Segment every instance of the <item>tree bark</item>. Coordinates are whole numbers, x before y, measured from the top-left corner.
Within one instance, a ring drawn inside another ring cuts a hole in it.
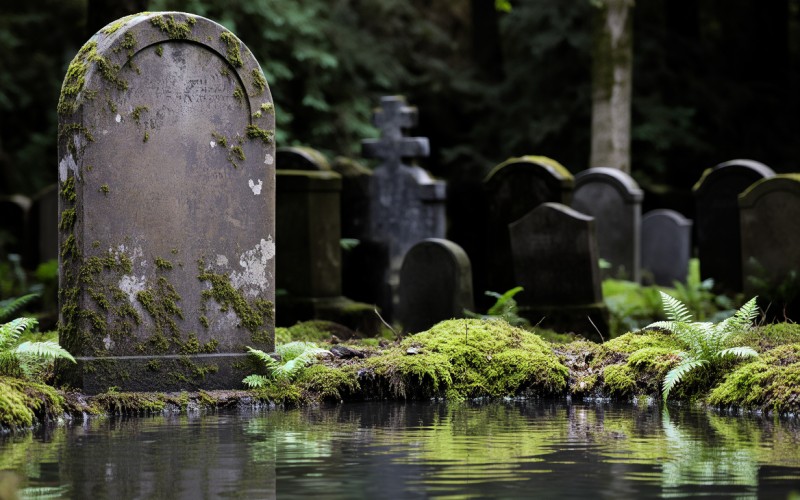
[[[590,167],[613,167],[630,173],[632,66],[632,0],[602,0],[595,14],[595,23],[593,35],[592,92],[592,131]]]

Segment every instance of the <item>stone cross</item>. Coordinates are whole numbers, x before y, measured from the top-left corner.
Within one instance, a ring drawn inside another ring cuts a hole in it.
[[[382,165],[395,168],[402,164],[402,158],[408,158],[425,157],[429,156],[429,142],[427,138],[419,137],[404,137],[404,130],[417,125],[418,111],[416,107],[407,106],[404,96],[386,96],[381,98],[381,107],[374,112],[373,123],[381,132],[381,139],[376,139],[363,140],[362,153],[365,158],[376,158],[383,161]]]

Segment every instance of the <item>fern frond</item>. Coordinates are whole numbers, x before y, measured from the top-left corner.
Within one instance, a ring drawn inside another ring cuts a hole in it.
[[[515,295],[524,290],[520,285],[507,291],[501,295],[495,292],[486,292],[486,294],[497,298],[496,303],[487,311],[487,315],[494,316],[501,316],[508,311],[509,307],[513,307],[516,306],[516,302],[513,298]]]
[[[32,293],[16,298],[8,299],[0,302],[0,322],[6,321],[16,313],[40,296],[38,293]]]
[[[660,293],[664,310],[666,315],[669,320],[680,323],[686,323],[691,322],[692,316],[686,305],[679,300],[662,291]]]
[[[699,360],[691,358],[687,358],[667,373],[664,379],[662,392],[664,402],[666,402],[669,393],[676,384],[680,382],[685,375],[694,369],[706,364],[707,360]]]
[[[725,326],[726,333],[730,334],[749,329],[758,315],[757,296],[751,299],[735,312],[734,315],[722,322]]]
[[[734,347],[722,350],[716,353],[715,357],[721,358],[730,357],[737,357],[742,358],[755,357],[759,356],[759,353],[750,347],[741,346],[739,347]]]
[[[76,363],[72,355],[60,346],[57,342],[51,341],[45,341],[35,342],[27,341],[17,346],[13,353],[20,356],[31,356],[36,358],[57,359],[66,359]]]
[[[9,349],[19,338],[24,332],[35,327],[38,323],[35,318],[31,318],[21,317],[4,324],[0,325],[0,351]]]
[[[249,353],[255,357],[264,364],[265,367],[271,370],[280,364],[268,354],[260,350],[256,349],[246,346]]]
[[[314,349],[319,349],[315,343],[303,341],[294,341],[276,347],[276,351],[284,362],[298,357],[304,354],[306,351]]]
[[[679,327],[675,322],[671,321],[657,321],[659,322],[654,322],[644,327],[643,329],[656,329],[667,330],[674,333]]]
[[[266,386],[268,383],[268,378],[262,375],[257,375],[253,374],[246,377],[241,382],[251,388],[258,388]]]

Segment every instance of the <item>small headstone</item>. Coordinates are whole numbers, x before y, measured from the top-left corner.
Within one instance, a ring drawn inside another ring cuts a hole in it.
[[[283,147],[276,149],[277,157],[276,168],[280,170],[322,171],[331,171],[331,167],[325,156],[315,149],[307,147]]]
[[[604,274],[609,277],[626,279],[636,282],[640,281],[640,261],[641,257],[640,240],[642,191],[630,175],[618,169],[599,167],[585,170],[575,175],[575,188],[571,207],[580,212],[594,217],[600,258],[606,260],[610,266]]]
[[[642,259],[642,275],[644,284],[655,284],[663,286],[672,286],[674,281],[685,282],[687,276],[691,250],[692,221],[674,210],[658,209],[646,213],[642,219],[641,237]]]
[[[693,188],[696,205],[695,223],[696,227],[698,254],[702,279],[713,278],[716,289],[738,292],[742,289],[740,234],[738,196],[754,183],[762,179],[774,177],[774,171],[762,163],[750,160],[732,160],[706,170]]]
[[[562,204],[548,202],[540,205],[519,220],[509,225],[512,256],[516,283],[525,289],[517,295],[521,314],[535,323],[541,322],[542,326],[562,331],[574,331],[588,337],[597,338],[596,327],[604,334],[608,331],[606,310],[603,304],[594,219]]]
[[[742,253],[742,266],[745,278],[744,285],[747,298],[759,294],[764,309],[768,306],[775,318],[782,321],[788,318],[795,321],[800,320],[800,174],[779,175],[759,181],[739,197]]]
[[[69,67],[59,104],[60,268],[61,344],[77,357],[79,364],[65,367],[60,377],[91,394],[115,386],[123,390],[161,391],[238,388],[247,372],[245,345],[269,351],[274,347],[274,167],[274,110],[269,89],[256,59],[235,35],[214,22],[188,13],[143,13],[123,18],[102,29],[84,45]]]
[[[464,316],[463,310],[474,310],[471,269],[469,258],[461,247],[450,241],[442,239],[427,239],[413,246],[405,256],[400,274],[399,299],[397,318],[407,332],[415,333],[427,330],[440,321]]]
[[[38,193],[33,199],[30,214],[30,236],[31,240],[30,247],[33,253],[35,252],[34,266],[44,262],[58,258],[58,188],[55,184],[49,186]]]
[[[540,156],[526,156],[521,158],[512,158],[497,166],[489,173],[484,182],[488,215],[488,226],[486,240],[487,249],[486,254],[488,260],[486,281],[487,290],[502,293],[518,285],[515,281],[512,263],[508,226],[521,218],[543,203],[554,202],[569,205],[572,198],[573,178],[569,171],[555,160]]]
[[[403,131],[416,125],[417,108],[407,106],[403,96],[381,97],[381,106],[374,114],[374,122],[381,132],[381,138],[362,141],[363,156],[367,158],[377,158],[382,161],[371,176],[371,211],[369,237],[373,241],[386,243],[389,254],[389,268],[386,274],[386,280],[393,292],[391,300],[387,297],[382,305],[386,316],[391,317],[398,276],[404,255],[416,243],[427,238],[443,238],[445,234],[445,206],[446,186],[444,182],[433,179],[427,171],[413,164],[405,164],[403,160],[429,156],[429,146],[427,138],[405,136]]]

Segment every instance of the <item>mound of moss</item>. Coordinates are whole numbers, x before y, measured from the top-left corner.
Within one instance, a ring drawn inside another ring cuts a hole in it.
[[[388,385],[390,396],[405,398],[446,397],[452,400],[486,396],[495,397],[526,394],[549,395],[565,392],[568,372],[548,343],[533,333],[514,327],[503,321],[472,319],[459,319],[441,322],[429,330],[406,338],[397,345],[365,361],[365,367],[378,381]]]
[[[47,385],[25,381],[17,378],[7,377],[0,377],[0,429],[17,429],[30,427],[34,424],[55,418],[64,412],[64,400],[55,389]]]

